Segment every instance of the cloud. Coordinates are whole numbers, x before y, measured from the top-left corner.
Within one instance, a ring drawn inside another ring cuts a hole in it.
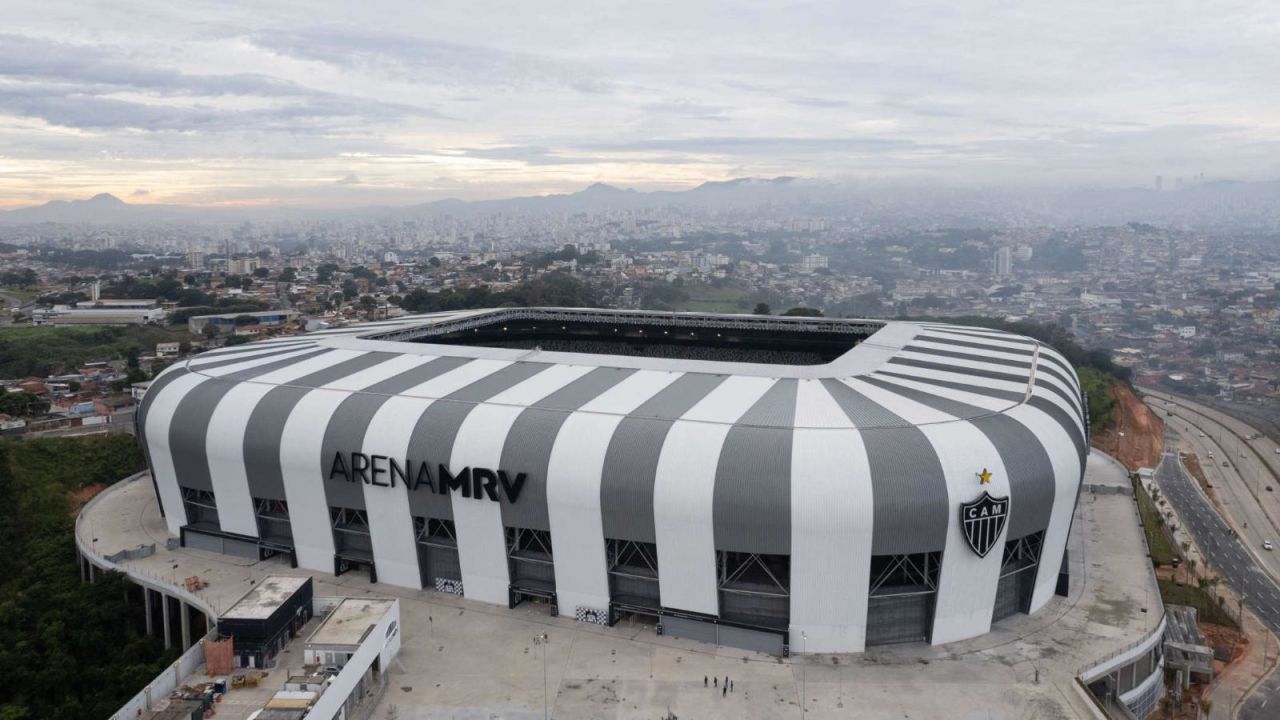
[[[1280,96],[1271,89],[1280,73],[1280,12],[1274,2],[1236,0],[1225,6],[1099,0],[1017,6],[982,0],[962,11],[946,6],[812,0],[800,12],[784,3],[593,5],[557,0],[491,9],[460,2],[408,7],[374,0],[335,24],[334,0],[257,7],[223,3],[174,5],[147,0],[128,5],[48,0],[6,9],[0,43],[0,204],[38,192],[68,196],[84,187],[124,194],[150,187],[152,202],[180,195],[245,199],[270,186],[273,198],[408,197],[445,192],[474,196],[562,191],[597,180],[627,185],[673,187],[739,175],[898,177],[928,172],[957,183],[1142,182],[1154,174],[1260,178],[1279,172]]]
[[[754,156],[778,154],[858,153],[916,149],[922,147],[911,139],[873,136],[843,137],[724,136],[702,136],[682,138],[661,138],[583,145],[584,149],[601,152],[674,152],[744,156]]]
[[[503,50],[481,45],[442,41],[404,33],[367,31],[348,27],[316,27],[253,34],[250,39],[254,44],[277,54],[325,63],[336,67],[380,71],[429,83],[474,88],[519,88],[556,86],[584,94],[610,94],[614,89],[613,83],[574,64],[561,62],[544,55]]]
[[[286,80],[255,74],[193,74],[155,67],[125,58],[121,50],[109,46],[73,44],[9,34],[0,36],[0,77],[9,81],[0,84],[0,113],[38,118],[57,126],[98,130],[137,129],[151,131],[283,131],[291,133],[327,131],[358,121],[391,122],[408,117],[443,118],[437,110],[409,104],[374,100],[309,88]],[[247,98],[258,102],[236,102],[235,98]]]
[[[135,190],[131,194],[132,196],[139,197],[150,195],[150,190],[140,188]]]
[[[287,81],[260,74],[193,75],[130,60],[122,49],[99,45],[74,44],[34,37],[11,34],[0,34],[0,75],[11,79],[82,86],[97,86],[100,93],[112,88],[127,88],[151,91],[163,95],[191,95],[214,96],[226,95],[301,96],[311,95],[312,91]]]

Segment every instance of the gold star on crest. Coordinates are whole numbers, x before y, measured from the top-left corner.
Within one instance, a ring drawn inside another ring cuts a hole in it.
[[[988,469],[984,468],[982,472],[977,474],[980,480],[980,484],[984,485],[989,484],[992,476],[992,474]]]

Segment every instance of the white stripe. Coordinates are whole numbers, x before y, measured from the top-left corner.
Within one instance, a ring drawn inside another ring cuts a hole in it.
[[[960,506],[977,498],[986,490],[994,497],[1009,497],[1008,478],[998,451],[986,436],[969,422],[956,420],[950,415],[858,380],[850,380],[849,384],[875,402],[888,406],[907,421],[917,425],[931,444],[940,462],[948,487],[948,529],[935,607],[932,644],[941,644],[985,634],[990,629],[1003,554],[1004,530],[985,558],[981,558],[969,548],[960,523]],[[984,467],[992,473],[990,485],[980,485],[977,475]],[[1009,512],[1018,512],[1011,501]]]
[[[604,462],[611,439],[623,416],[641,405],[680,377],[679,373],[640,370],[630,375],[569,415],[561,427],[550,455],[547,472],[547,505],[555,556],[554,566],[557,596],[563,615],[571,616],[578,606],[604,610],[609,606],[610,596],[601,506],[601,486]]]
[[[485,359],[480,359],[466,363],[446,373],[426,381],[399,394],[402,397],[411,397],[425,399],[439,399],[455,392],[510,365],[510,362]]]
[[[794,436],[791,473],[791,637],[806,634],[805,652],[862,652],[865,646],[874,504],[869,464],[862,438],[846,415],[818,380],[800,380],[798,385]]]
[[[450,469],[459,472],[465,467],[499,469],[504,443],[513,423],[524,409],[523,405],[535,402],[560,389],[592,369],[585,366],[550,366],[543,371],[496,395],[470,412],[458,430],[450,460]],[[464,497],[455,490],[451,498],[457,537],[464,592],[467,598],[498,604],[507,603],[510,581],[500,504],[486,498]],[[553,552],[556,539],[552,536]]]
[[[431,356],[411,356],[391,356],[383,361],[352,374],[327,383],[318,389],[325,390],[340,390],[352,392],[359,391],[394,377],[426,363],[435,358]]]
[[[777,380],[769,378],[735,376],[727,378],[671,426],[659,457],[654,488],[654,517],[660,572],[660,593],[663,606],[718,616],[718,600],[713,519],[713,506],[715,475],[723,442],[730,428]]]
[[[406,588],[419,589],[422,582],[409,498],[410,489],[400,486],[390,489],[365,485],[363,490],[379,581]],[[407,458],[409,445],[416,423],[432,401],[392,396],[380,407],[371,420],[363,438],[362,451],[370,455],[377,454],[399,459]],[[417,492],[429,492],[424,488]]]
[[[961,371],[972,370],[980,370],[1014,376],[1010,379],[1017,382],[1016,378],[1031,378],[1031,366],[1029,362],[1026,368],[1016,368],[985,361],[978,357],[968,359],[940,356],[906,350],[897,355],[898,358],[922,361],[956,368]]]
[[[975,328],[956,326],[954,330],[939,328],[926,329],[924,334],[929,335],[991,345],[993,347],[1000,347],[1026,349],[1031,349],[1036,343],[1029,338],[1013,334],[981,331]],[[1023,342],[1018,342],[1019,338]]]
[[[335,365],[359,354],[342,351],[332,351],[283,367],[249,381],[238,383],[225,394],[211,415],[206,440],[206,454],[212,486],[217,500],[220,527],[223,531],[257,537],[258,529],[245,463],[244,444],[247,425],[260,400],[279,383],[288,383],[318,370]]]
[[[181,527],[188,523],[173,461],[173,450],[170,445],[169,438],[173,417],[180,402],[196,387],[209,379],[209,375],[192,372],[177,378],[149,397],[144,432],[151,460],[153,477],[159,490],[160,500],[165,513],[166,524],[171,534],[179,536]],[[230,363],[223,368],[217,368],[220,374],[230,373],[264,364],[270,360],[259,358],[251,358],[241,362]]]
[[[400,458],[406,457],[418,420],[434,402],[433,398],[447,395],[503,368],[510,363],[487,361],[475,361],[454,368],[387,400],[371,420],[364,437],[366,452]],[[420,579],[416,541],[413,534],[412,510],[408,497],[397,492],[374,492],[375,488],[365,486],[364,496],[370,520],[371,540],[377,560],[380,580],[403,587],[419,588]],[[428,458],[413,458],[424,462]],[[426,578],[429,587],[432,578]]]
[[[954,345],[936,340],[932,340],[926,336],[918,338],[911,344],[915,346],[960,354],[977,359],[988,358],[993,358],[1018,362],[1026,365],[1028,370],[1032,364],[1033,356],[1028,354],[1019,354],[1011,352],[1004,352],[1004,347],[989,347],[980,349],[971,347]],[[1000,365],[1011,370],[1018,370],[1010,366]]]
[[[185,365],[192,368],[218,361],[228,360],[234,358],[249,358],[270,353],[279,353],[284,350],[293,349],[313,349],[317,346],[312,342],[306,342],[288,345],[273,345],[244,349],[237,351],[219,353],[213,352],[199,354],[185,361]]]

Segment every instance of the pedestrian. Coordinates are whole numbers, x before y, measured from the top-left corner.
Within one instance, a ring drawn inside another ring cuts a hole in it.
[[[704,675],[704,687],[707,687],[708,685],[708,677]]]
[[[722,687],[722,697],[725,697],[727,694],[728,686],[727,682],[726,685]]]
[[[718,682],[718,676],[717,676],[713,678],[713,687],[719,687]]]

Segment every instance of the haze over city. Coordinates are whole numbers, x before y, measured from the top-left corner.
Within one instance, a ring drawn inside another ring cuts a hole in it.
[[[145,2],[102,4],[9,4],[0,38],[0,209],[109,193],[137,204],[351,206],[409,204],[454,197],[470,200],[576,191],[596,181],[643,190],[690,188],[706,181],[782,175],[898,186],[1029,187],[1150,187],[1154,177],[1256,181],[1280,178],[1279,13],[1274,3],[1057,3],[882,6],[874,3],[808,2],[586,6],[576,3],[513,3],[508,6],[300,3],[271,6]]]
[[[805,2],[519,3],[148,0],[49,2],[0,6],[0,669],[0,720],[432,720],[917,719],[1276,720],[1280,674],[1280,329],[1280,3],[1270,2]]]

